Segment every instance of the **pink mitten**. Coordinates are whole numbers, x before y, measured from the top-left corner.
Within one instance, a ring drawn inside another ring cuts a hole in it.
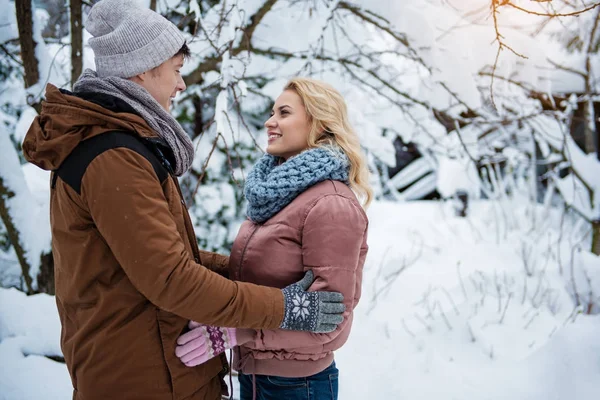
[[[178,338],[175,353],[185,365],[189,367],[199,365],[222,353],[226,350],[249,341],[252,335],[251,330],[209,326],[198,323],[194,321],[190,321],[188,326],[191,330]]]

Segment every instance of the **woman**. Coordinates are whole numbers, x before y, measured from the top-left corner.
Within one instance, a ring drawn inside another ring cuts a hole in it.
[[[240,372],[241,399],[338,399],[338,373],[332,353],[346,342],[351,328],[353,313],[361,294],[362,269],[367,251],[367,217],[356,196],[360,197],[365,208],[372,200],[372,191],[368,184],[368,170],[362,154],[357,136],[349,124],[346,105],[341,95],[330,85],[309,78],[293,78],[276,101],[271,116],[265,123],[268,133],[268,153],[259,160],[249,175],[245,187],[249,218],[241,227],[232,249],[229,265],[230,279],[281,288],[299,280],[308,270],[313,272],[316,278],[310,290],[340,291],[344,296],[344,321],[335,329],[324,326],[323,333],[308,333],[278,330],[258,330],[209,327],[190,322],[191,331],[179,337],[176,353],[187,366],[197,365],[234,346],[234,368]],[[308,314],[306,304],[300,293],[293,299],[296,306],[291,312],[296,319],[304,319]],[[310,272],[305,281],[310,282]]]

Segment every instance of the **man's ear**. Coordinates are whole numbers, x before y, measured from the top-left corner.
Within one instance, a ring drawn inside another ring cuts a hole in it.
[[[145,81],[147,78],[147,72],[143,72],[143,73],[137,75],[130,78],[128,79],[139,84],[140,83],[145,82]]]

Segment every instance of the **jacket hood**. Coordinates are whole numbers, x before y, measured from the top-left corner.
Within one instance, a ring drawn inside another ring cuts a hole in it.
[[[22,146],[24,155],[28,161],[45,170],[56,170],[80,142],[87,139],[103,133],[117,130],[128,131],[143,137],[156,137],[156,133],[149,127],[142,117],[136,114],[131,107],[124,102],[110,96],[91,93],[78,93],[77,95],[48,84],[46,88],[46,99],[42,104],[42,111],[34,120],[26,135]]]

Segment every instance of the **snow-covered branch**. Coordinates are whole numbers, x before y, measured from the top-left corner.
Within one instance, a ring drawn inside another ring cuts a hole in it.
[[[49,224],[40,222],[48,219],[46,209],[41,208],[35,201],[26,183],[16,150],[3,123],[0,122],[0,167],[0,216],[6,228],[10,240],[15,250],[22,272],[27,292],[34,293],[39,289],[37,280],[43,256],[50,252],[50,237]]]

